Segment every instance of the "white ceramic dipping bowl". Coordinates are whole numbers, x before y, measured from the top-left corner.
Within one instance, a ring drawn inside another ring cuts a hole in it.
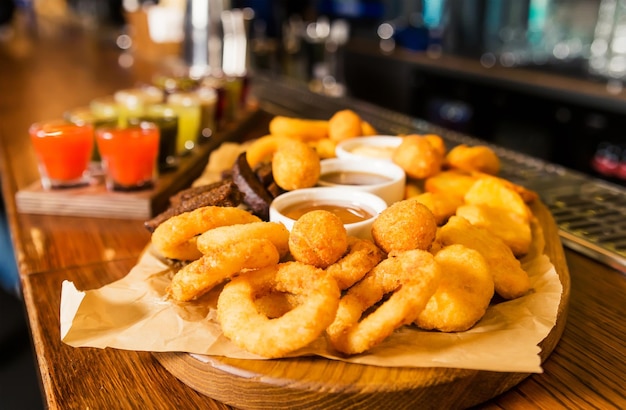
[[[403,169],[390,161],[371,159],[359,159],[329,158],[321,161],[321,171],[317,185],[324,187],[334,187],[349,191],[363,191],[372,193],[384,199],[390,205],[404,198],[405,194],[406,175]]]
[[[269,215],[270,221],[282,223],[290,232],[296,219],[285,215],[299,206],[313,207],[330,204],[341,207],[349,207],[354,209],[366,211],[371,217],[362,221],[351,223],[344,223],[348,235],[371,240],[371,227],[374,220],[387,206],[386,202],[381,198],[371,193],[363,191],[345,190],[340,188],[314,187],[291,191],[280,195],[274,199],[270,206]]]
[[[378,159],[390,161],[393,150],[400,145],[402,138],[397,136],[390,136],[380,135],[378,136],[357,137],[344,140],[337,144],[335,151],[337,158],[353,159],[357,158]]]

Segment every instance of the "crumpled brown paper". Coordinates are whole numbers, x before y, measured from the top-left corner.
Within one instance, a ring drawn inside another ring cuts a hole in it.
[[[215,289],[195,302],[177,303],[166,297],[166,290],[172,274],[168,267],[147,249],[126,277],[96,290],[78,291],[70,281],[63,282],[60,314],[62,342],[75,347],[91,347],[160,352],[187,352],[200,355],[215,355],[236,358],[260,359],[259,357],[238,348],[222,335],[215,310],[219,289]],[[429,332],[406,326],[367,353],[347,358],[337,356],[329,347],[323,337],[292,355],[317,355],[331,359],[378,366],[411,367],[443,367],[507,372],[542,373],[539,344],[555,325],[562,292],[562,286],[554,267],[543,252],[545,242],[540,227],[535,223],[533,229],[534,237],[533,250],[522,262],[531,279],[532,290],[523,297],[490,306],[484,318],[470,330],[458,333]]]

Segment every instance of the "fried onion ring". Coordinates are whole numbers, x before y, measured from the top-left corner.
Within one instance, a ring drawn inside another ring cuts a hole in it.
[[[365,278],[350,288],[340,301],[335,319],[327,330],[331,345],[337,350],[345,354],[357,354],[369,350],[391,335],[394,330],[415,320],[435,292],[440,281],[441,271],[432,254],[421,249],[399,252],[393,252],[368,273]],[[382,300],[386,295],[391,295],[371,313],[362,319],[363,313]]]
[[[328,136],[328,132],[329,124],[327,120],[322,120],[299,118],[280,116],[274,116],[269,124],[269,130],[272,135],[277,135],[286,136],[293,139],[297,139],[303,141],[313,141],[329,137]]]
[[[246,159],[251,168],[253,169],[263,162],[270,162],[274,154],[285,141],[291,140],[287,136],[266,135],[253,141],[246,150]]]
[[[372,242],[368,240],[355,237],[348,237],[348,243],[347,253],[336,262],[326,268],[327,272],[334,277],[337,282],[340,289],[345,290],[360,280],[373,268],[386,257],[385,253]]]
[[[176,301],[182,302],[196,299],[220,284],[246,269],[258,269],[278,264],[280,257],[278,251],[271,241],[264,239],[250,239],[234,245],[226,246],[218,252],[205,255],[181,268],[173,277],[167,293]]]
[[[238,346],[252,353],[268,358],[284,357],[290,353],[308,345],[321,335],[334,318],[339,304],[340,292],[335,280],[323,270],[298,262],[287,262],[256,271],[246,272],[235,278],[224,287],[218,299],[217,308],[218,318],[224,335]],[[299,302],[294,308],[280,317],[271,319],[257,309],[255,300],[271,292],[286,292],[296,295]]]
[[[275,246],[281,258],[285,256],[289,250],[289,232],[283,224],[276,222],[251,222],[253,223],[237,224],[215,228],[207,231],[198,237],[197,242],[198,249],[204,254],[219,253],[223,248],[237,245],[238,242],[242,242],[254,239],[267,239]]]
[[[181,268],[174,276],[170,285],[169,292],[172,298],[178,301],[185,301],[195,299],[245,269],[257,269],[277,264],[288,252],[289,231],[282,224],[274,222],[254,222],[217,227],[209,230],[200,235],[197,240],[197,248],[204,254],[201,258]]]
[[[206,206],[169,218],[158,226],[154,231],[151,238],[154,248],[161,256],[172,259],[187,261],[196,260],[202,256],[196,245],[196,237],[207,230],[221,226],[262,221],[249,212],[239,208],[212,206]]]

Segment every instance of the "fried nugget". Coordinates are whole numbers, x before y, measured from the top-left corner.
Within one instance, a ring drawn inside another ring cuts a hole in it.
[[[315,210],[306,213],[295,222],[292,228],[289,238],[289,249],[294,259],[298,261],[324,269],[338,261],[346,252],[348,248],[348,239],[347,232],[340,218],[331,212],[323,210]]]
[[[445,247],[435,254],[435,261],[440,265],[442,274],[440,283],[435,293],[430,299],[425,308],[414,322],[418,327],[428,330],[437,330],[445,332],[456,332],[468,330],[483,317],[494,294],[494,281],[484,257],[477,251],[459,244]]]
[[[486,205],[475,205],[470,204],[461,206],[457,209],[456,214],[468,220],[471,224],[485,229],[499,238],[510,247],[514,255],[518,257],[525,255],[529,251],[532,240],[531,228],[529,221],[516,213]]]
[[[445,225],[438,229],[433,249],[448,246],[454,244],[461,244],[477,251],[484,257],[494,280],[495,290],[500,296],[506,299],[514,299],[527,293],[530,288],[530,281],[527,273],[522,268],[520,261],[516,259],[510,248],[499,238],[491,234],[485,229],[473,225],[464,218],[456,215],[451,217]]]
[[[439,173],[428,178],[424,181],[424,189],[428,192],[438,193],[442,192],[449,195],[453,195],[463,200],[467,191],[471,188],[478,178],[463,171],[457,170],[447,170]]]
[[[306,143],[296,140],[292,140],[281,144],[279,148],[273,156],[272,165],[272,171],[274,179],[277,185],[287,191],[314,186],[318,181],[321,170],[320,159],[315,150]]]
[[[509,187],[499,178],[481,178],[476,181],[466,193],[464,199],[466,204],[481,205],[485,205],[506,210],[515,213],[527,221],[530,220],[532,213],[521,196],[514,190]]]
[[[408,199],[400,201],[393,204],[379,214],[372,226],[372,237],[376,245],[388,253],[392,251],[400,251],[416,249],[428,250],[436,235],[437,225],[433,213],[424,205],[416,201]]]
[[[440,154],[439,148],[433,145],[428,138],[418,135],[408,135],[403,138],[401,143],[393,152],[392,157],[392,161],[404,169],[409,177],[417,179],[424,179],[434,175],[440,172],[443,162],[443,158]]]
[[[466,171],[478,171],[493,175],[495,175],[499,172],[501,164],[497,154],[490,148],[484,145],[472,146],[468,146],[464,144],[460,144],[449,151],[446,157],[446,162],[449,167],[454,169],[458,169]]]
[[[457,210],[457,208],[463,204],[462,199],[457,196],[442,192],[427,192],[414,196],[408,199],[417,201],[423,204],[429,208],[435,217],[438,226],[445,223],[449,217],[455,214]]]
[[[362,136],[363,130],[361,117],[354,111],[347,109],[336,112],[328,121],[328,134],[329,138],[337,142],[347,139]]]

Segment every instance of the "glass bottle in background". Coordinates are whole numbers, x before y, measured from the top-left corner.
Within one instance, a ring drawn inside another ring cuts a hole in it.
[[[207,142],[217,130],[216,125],[216,109],[218,101],[218,96],[216,90],[208,87],[201,87],[195,91],[200,101],[201,112],[201,116],[199,138],[198,142],[200,143]]]
[[[167,103],[176,111],[178,118],[177,155],[185,155],[191,152],[198,142],[198,137],[200,132],[201,116],[201,108],[200,99],[195,92],[179,92],[168,95],[167,99]]]

